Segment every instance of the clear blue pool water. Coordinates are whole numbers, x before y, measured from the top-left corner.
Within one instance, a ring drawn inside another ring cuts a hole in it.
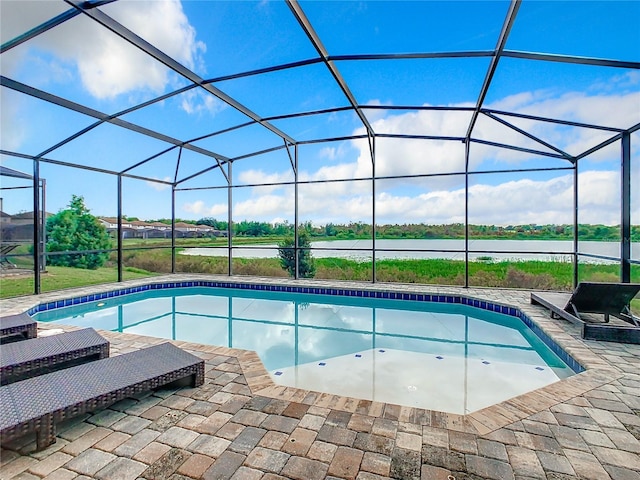
[[[222,346],[256,351],[276,383],[307,389],[455,413],[468,413],[570,376],[575,373],[518,318],[467,306],[437,303],[233,289],[196,287],[142,292],[37,313],[36,320]]]

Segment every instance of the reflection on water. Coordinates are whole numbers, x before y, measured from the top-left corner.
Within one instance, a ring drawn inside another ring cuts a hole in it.
[[[225,289],[193,288],[185,289],[144,292],[97,302],[42,312],[37,315],[37,321],[52,321],[80,326],[256,351],[277,383],[324,391],[332,388],[346,395],[398,403],[398,392],[411,393],[412,405],[443,410],[447,404],[458,412],[483,403],[486,394],[476,393],[473,401],[458,385],[484,384],[494,391],[513,396],[568,376],[573,372],[517,318],[460,305]],[[447,394],[438,395],[439,402],[423,405],[438,385],[432,382],[445,382]],[[453,398],[466,399],[463,403],[446,400],[452,395],[450,387],[454,387]],[[393,379],[407,383],[392,388]],[[316,369],[319,363],[324,363],[324,371]],[[468,382],[471,373],[475,382]],[[390,354],[383,357],[380,351]]]

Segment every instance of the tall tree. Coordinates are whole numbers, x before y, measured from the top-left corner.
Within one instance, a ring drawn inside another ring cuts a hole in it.
[[[47,238],[47,252],[56,252],[106,250],[112,248],[112,242],[105,227],[95,216],[91,215],[89,209],[85,206],[83,196],[72,195],[71,201],[67,209],[62,210],[48,219],[46,224]],[[66,266],[78,268],[95,269],[103,265],[109,256],[108,252],[94,252],[90,253],[73,253],[61,255],[53,255],[48,257],[48,265]]]

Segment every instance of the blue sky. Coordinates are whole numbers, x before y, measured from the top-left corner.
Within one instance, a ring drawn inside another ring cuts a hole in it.
[[[242,2],[157,0],[149,2],[121,0],[100,9],[207,80],[267,67],[317,58],[317,53],[283,1]],[[110,115],[189,85],[186,80],[82,15],[2,54],[0,67],[4,76]],[[510,3],[504,1],[430,2],[302,1],[301,6],[331,55],[474,51],[493,50]],[[369,223],[374,200],[378,223],[445,223],[464,221],[464,175],[379,180],[374,198],[371,181],[358,180],[371,175],[371,159],[365,139],[299,146],[300,180],[345,180],[340,182],[300,185],[300,219],[317,223],[358,221]],[[485,101],[485,107],[627,129],[640,122],[640,74],[639,70],[502,58]],[[506,49],[640,62],[640,2],[523,0]],[[335,62],[359,104],[375,106],[437,106],[474,107],[490,61],[489,57]],[[572,223],[572,173],[568,171],[470,176],[471,223]],[[348,106],[348,102],[323,63],[214,83],[216,87],[262,117]],[[94,119],[2,87],[1,149],[35,156],[93,123]],[[122,119],[184,141],[245,123],[249,118],[201,89],[193,89],[125,115]],[[105,123],[45,156],[51,159],[119,172],[168,148],[166,143]],[[464,168],[464,148],[461,142],[378,139],[376,145],[376,176],[423,175],[458,172]],[[619,223],[619,143],[580,161],[580,222],[612,224]],[[47,211],[63,209],[73,194],[83,195],[94,215],[116,216],[116,180],[113,176],[42,163],[41,174],[47,181]],[[458,136],[465,135],[471,114],[464,112],[364,109],[376,133]],[[235,188],[233,194],[234,220],[294,221],[292,185]],[[297,141],[364,134],[364,127],[352,111],[271,122]],[[171,216],[171,188],[165,184],[125,178],[122,213],[146,220]],[[194,144],[231,158],[283,145],[281,138],[255,124],[198,141]],[[69,8],[63,1],[1,1],[3,43]],[[511,122],[575,156],[609,137],[611,133],[511,118]],[[233,166],[234,185],[289,182],[294,178],[286,151],[280,151],[236,161]],[[569,166],[561,160],[472,144],[469,171]],[[177,193],[176,216],[192,220],[208,216],[226,219],[228,192],[223,189],[183,191]],[[472,137],[539,149],[548,149],[481,115]],[[130,171],[136,175],[172,182],[176,174],[177,149]],[[183,150],[176,178],[182,179],[210,167],[214,159]],[[28,190],[2,190],[4,212],[13,214],[32,209]],[[226,185],[225,177],[217,169],[180,185],[192,188]],[[31,173],[31,161],[2,155],[2,165]],[[632,135],[635,185],[640,177],[640,134]],[[640,224],[640,195],[633,193],[632,222]],[[21,183],[3,178],[3,187]]]

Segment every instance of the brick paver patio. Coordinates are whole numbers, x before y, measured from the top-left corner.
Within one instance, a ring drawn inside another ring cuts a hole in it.
[[[577,328],[565,321],[549,319],[546,310],[530,305],[527,291],[464,289],[438,287],[358,284],[357,288],[431,292],[452,292],[502,302],[519,307],[587,368],[584,373],[480,411],[463,416],[275,386],[254,352],[179,342],[174,343],[206,360],[206,382],[200,388],[158,392],[119,402],[108,409],[61,424],[56,444],[37,453],[33,436],[6,445],[1,452],[0,479],[81,480],[91,478],[103,480],[167,479],[300,480],[331,479],[496,479],[640,479],[640,346],[581,341]],[[111,355],[166,341],[137,335],[100,332],[111,341]],[[79,294],[77,290],[1,301],[3,314],[21,312],[42,301]],[[81,289],[89,293],[142,283],[138,281]],[[172,275],[171,281],[198,278],[203,276]],[[58,325],[39,324],[39,329],[62,328]],[[236,281],[254,281],[247,278],[232,278]],[[271,279],[265,282],[287,282]]]

